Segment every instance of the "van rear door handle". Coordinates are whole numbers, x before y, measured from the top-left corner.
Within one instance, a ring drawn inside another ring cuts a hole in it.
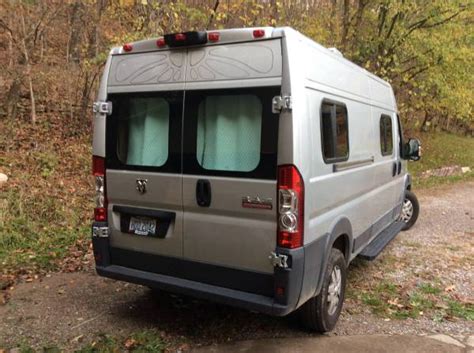
[[[197,182],[196,187],[196,200],[198,205],[202,207],[209,207],[211,203],[211,186],[209,180],[201,179],[200,178]]]
[[[396,175],[397,171],[397,163],[395,162],[393,162],[392,169],[392,176],[394,177]]]

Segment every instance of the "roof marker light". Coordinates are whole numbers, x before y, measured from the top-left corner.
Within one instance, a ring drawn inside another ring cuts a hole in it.
[[[209,33],[208,34],[208,40],[211,42],[215,42],[219,41],[220,37],[220,33],[216,32],[211,32]]]
[[[255,38],[259,38],[264,37],[265,33],[266,32],[262,29],[255,29],[253,32],[253,37]]]
[[[186,39],[186,35],[183,33],[179,33],[175,34],[175,40],[178,41],[185,41]]]
[[[123,49],[125,52],[129,52],[132,51],[133,47],[132,44],[128,43],[127,43],[123,45]]]
[[[165,40],[164,38],[159,38],[158,40],[157,38],[156,45],[161,48],[165,46],[166,45]]]

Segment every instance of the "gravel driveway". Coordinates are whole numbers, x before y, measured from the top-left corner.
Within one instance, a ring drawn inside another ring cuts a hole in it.
[[[147,288],[101,278],[96,275],[91,267],[89,271],[77,273],[55,273],[29,283],[21,283],[11,291],[11,298],[7,304],[0,307],[0,348],[26,344],[38,347],[53,344],[72,349],[94,340],[101,332],[124,338],[140,329],[157,328],[164,339],[176,346],[183,344],[194,346],[237,340],[263,338],[307,336],[312,335],[301,330],[292,317],[276,318],[190,298],[165,294],[154,294]],[[418,334],[439,332],[454,335],[474,334],[474,322],[462,318],[450,317],[438,320],[421,312],[414,318],[398,320],[383,312],[374,315],[373,307],[364,300],[364,293],[372,293],[380,281],[388,281],[398,288],[410,291],[421,283],[434,283],[445,294],[472,306],[474,249],[474,181],[422,191],[418,193],[421,205],[420,218],[412,230],[402,233],[394,240],[376,261],[368,263],[357,260],[351,266],[348,285],[349,295],[340,320],[335,330],[329,335],[390,334]]]

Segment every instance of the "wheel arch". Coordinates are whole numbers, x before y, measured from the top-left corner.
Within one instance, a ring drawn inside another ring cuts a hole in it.
[[[408,172],[405,177],[405,189],[403,190],[407,190],[411,191],[412,183],[412,178],[410,174]]]
[[[352,226],[350,220],[346,217],[343,216],[336,220],[331,227],[329,232],[327,236],[327,241],[325,247],[324,256],[324,260],[322,264],[318,278],[318,283],[316,289],[315,295],[317,295],[321,289],[323,283],[322,279],[324,275],[332,248],[336,247],[342,252],[346,260],[346,264],[349,264],[350,255],[352,251],[353,243],[353,239]]]

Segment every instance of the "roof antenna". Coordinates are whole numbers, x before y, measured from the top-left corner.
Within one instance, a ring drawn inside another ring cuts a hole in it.
[[[210,16],[209,21],[206,27],[206,30],[208,30],[211,25],[214,18],[220,2],[221,1],[217,0],[216,1],[214,5],[213,11]]]

